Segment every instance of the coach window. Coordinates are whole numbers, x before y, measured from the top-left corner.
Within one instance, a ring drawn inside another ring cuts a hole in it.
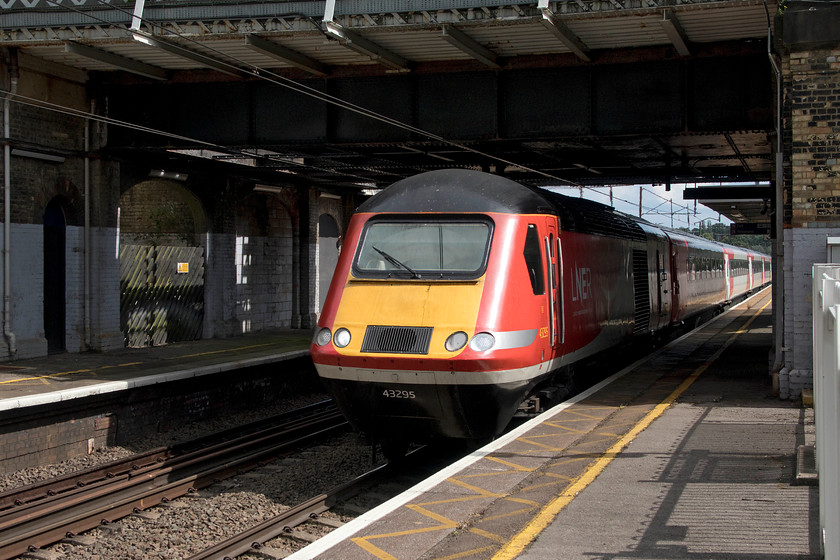
[[[525,242],[524,255],[526,265],[534,295],[543,295],[545,292],[544,277],[539,237],[535,224],[529,224]]]

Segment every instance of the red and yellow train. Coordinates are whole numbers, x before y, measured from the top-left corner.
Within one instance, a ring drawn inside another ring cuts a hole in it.
[[[484,439],[500,434],[527,396],[538,390],[566,385],[572,364],[710,311],[770,281],[770,257],[649,224],[597,203],[529,187],[499,176],[466,170],[444,170],[424,173],[395,183],[361,205],[351,220],[310,351],[317,370],[351,424],[388,448],[436,437]]]

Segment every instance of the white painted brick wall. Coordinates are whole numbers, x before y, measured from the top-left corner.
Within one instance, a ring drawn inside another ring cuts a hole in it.
[[[290,228],[285,228],[283,237],[237,236],[235,261],[236,265],[236,317],[241,333],[251,332],[278,327],[287,328],[291,326],[292,314],[291,288],[292,284],[292,241]]]
[[[66,271],[65,276],[65,347],[68,352],[80,352],[88,349],[85,341],[84,314],[84,227],[67,226],[66,231],[65,254]]]
[[[814,264],[826,261],[826,237],[840,235],[840,228],[796,228],[784,230],[784,315],[785,319],[784,346],[785,350],[784,359],[785,366],[779,373],[779,383],[780,397],[784,399],[795,399],[800,396],[802,388],[812,388],[813,351],[812,338],[812,268]]]
[[[14,359],[22,359],[46,355],[47,351],[47,343],[44,337],[43,304],[43,229],[42,225],[18,224],[12,223],[11,228],[11,329],[15,336],[17,351]]]
[[[97,351],[108,351],[125,347],[124,335],[120,327],[120,280],[119,261],[117,255],[117,244],[118,232],[117,228],[93,227],[91,233],[91,349]],[[83,323],[80,329],[84,330]]]
[[[236,319],[234,307],[236,299],[235,240],[236,236],[232,234],[208,234],[207,238],[205,262],[205,290],[204,294],[205,308],[203,332],[203,338],[219,338],[232,336],[236,334]]]

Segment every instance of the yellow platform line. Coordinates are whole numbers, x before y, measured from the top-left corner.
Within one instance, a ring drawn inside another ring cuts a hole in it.
[[[194,357],[207,356],[217,354],[227,353],[245,350],[249,350],[263,347],[276,345],[276,342],[267,342],[269,343],[264,343],[238,347],[195,353],[170,357],[165,359],[174,360]]]
[[[101,366],[93,369],[83,369],[52,373],[35,376],[26,377],[0,381],[0,385],[10,384],[31,381],[40,381],[47,384],[49,379],[61,377],[74,374],[80,374],[89,373],[95,374],[97,370],[110,369],[121,367],[125,367],[141,365],[147,362],[141,361],[127,363]],[[164,360],[178,360],[186,358],[191,358],[248,350],[256,349],[277,344],[274,342],[263,343],[203,352],[166,357]]]
[[[5,384],[17,383],[27,381],[44,381],[48,379],[75,374],[83,374],[81,373],[96,374],[97,370],[119,367],[126,367],[140,364],[143,362],[132,362],[123,364],[107,366],[103,366],[95,369],[83,369],[60,372],[22,378],[0,381],[0,385]]]
[[[695,370],[665,399],[660,403],[596,461],[578,479],[547,505],[543,509],[527,526],[502,547],[492,560],[511,560],[517,557],[554,519],[560,512],[606,468],[619,453],[669,407],[675,402],[678,397],[690,387],[703,372],[707,370],[740,335],[747,331],[750,325],[771,302],[767,302],[746,322],[742,328],[734,332],[726,342],[709,358]]]

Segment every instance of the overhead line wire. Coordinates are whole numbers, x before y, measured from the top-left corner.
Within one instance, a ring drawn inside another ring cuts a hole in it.
[[[290,89],[297,92],[396,127],[463,150],[555,180],[574,186],[582,186],[574,182],[476,149],[419,128],[358,105],[317,90],[275,73],[267,69],[261,68],[225,54],[214,48],[203,44],[180,33],[173,32],[157,22],[140,17],[141,21],[152,27],[198,46],[202,49],[211,51],[219,58],[215,59],[202,52],[197,53],[234,70]],[[71,7],[59,6],[77,12],[98,21],[112,25],[116,24]],[[134,17],[131,13],[119,7],[109,4],[102,0],[97,0],[100,4]],[[145,31],[126,29],[126,32],[153,37]],[[170,44],[175,48],[185,49],[179,44]],[[54,0],[46,0],[51,4],[60,6]],[[242,66],[231,63],[226,59],[233,60]],[[310,19],[311,23],[316,24]]]
[[[168,29],[158,22],[141,17],[140,20],[151,27],[198,46],[202,49],[198,54],[241,73],[266,81],[381,122],[486,158],[519,168],[565,184],[557,187],[567,186],[586,189],[599,194],[597,187],[585,185],[487,153],[427,131],[361,106],[317,90],[267,69],[261,68],[225,54],[212,46],[208,46],[192,38]],[[261,154],[253,154],[247,151],[235,150],[209,142],[181,136],[181,139],[212,147],[224,151],[299,165],[321,171],[334,171],[307,164]],[[80,9],[61,5],[54,0],[46,2],[62,9],[68,9],[110,26],[119,27],[116,23],[97,17]],[[118,11],[132,18],[135,16],[132,12],[111,4],[104,0],[96,0],[102,5]],[[136,130],[177,138],[177,135],[137,125]],[[154,36],[144,31],[123,27],[123,31],[153,38]],[[129,123],[114,120],[111,124],[131,128],[135,128]],[[304,15],[317,31],[324,32],[312,18]],[[347,173],[341,173],[346,176],[366,180],[370,178]],[[176,43],[168,43],[173,47],[195,53]],[[210,51],[215,54],[215,58],[202,51]],[[281,17],[300,14],[282,14],[274,17]],[[633,204],[633,202],[618,198],[622,202]],[[86,118],[98,117],[87,113]],[[234,60],[238,64],[232,64],[229,60]],[[657,193],[652,193],[667,201]],[[688,206],[680,206],[690,211]]]
[[[314,170],[339,174],[351,178],[363,180],[369,180],[368,178],[339,170],[322,168],[311,164],[303,163],[274,154],[267,154],[229,147],[202,140],[148,127],[77,109],[33,98],[16,93],[12,94],[8,90],[0,89],[8,97],[11,102],[33,107],[43,108],[58,113],[130,129],[135,131],[148,133],[172,139],[185,141],[222,152],[252,158],[257,158],[290,165],[309,168]]]

